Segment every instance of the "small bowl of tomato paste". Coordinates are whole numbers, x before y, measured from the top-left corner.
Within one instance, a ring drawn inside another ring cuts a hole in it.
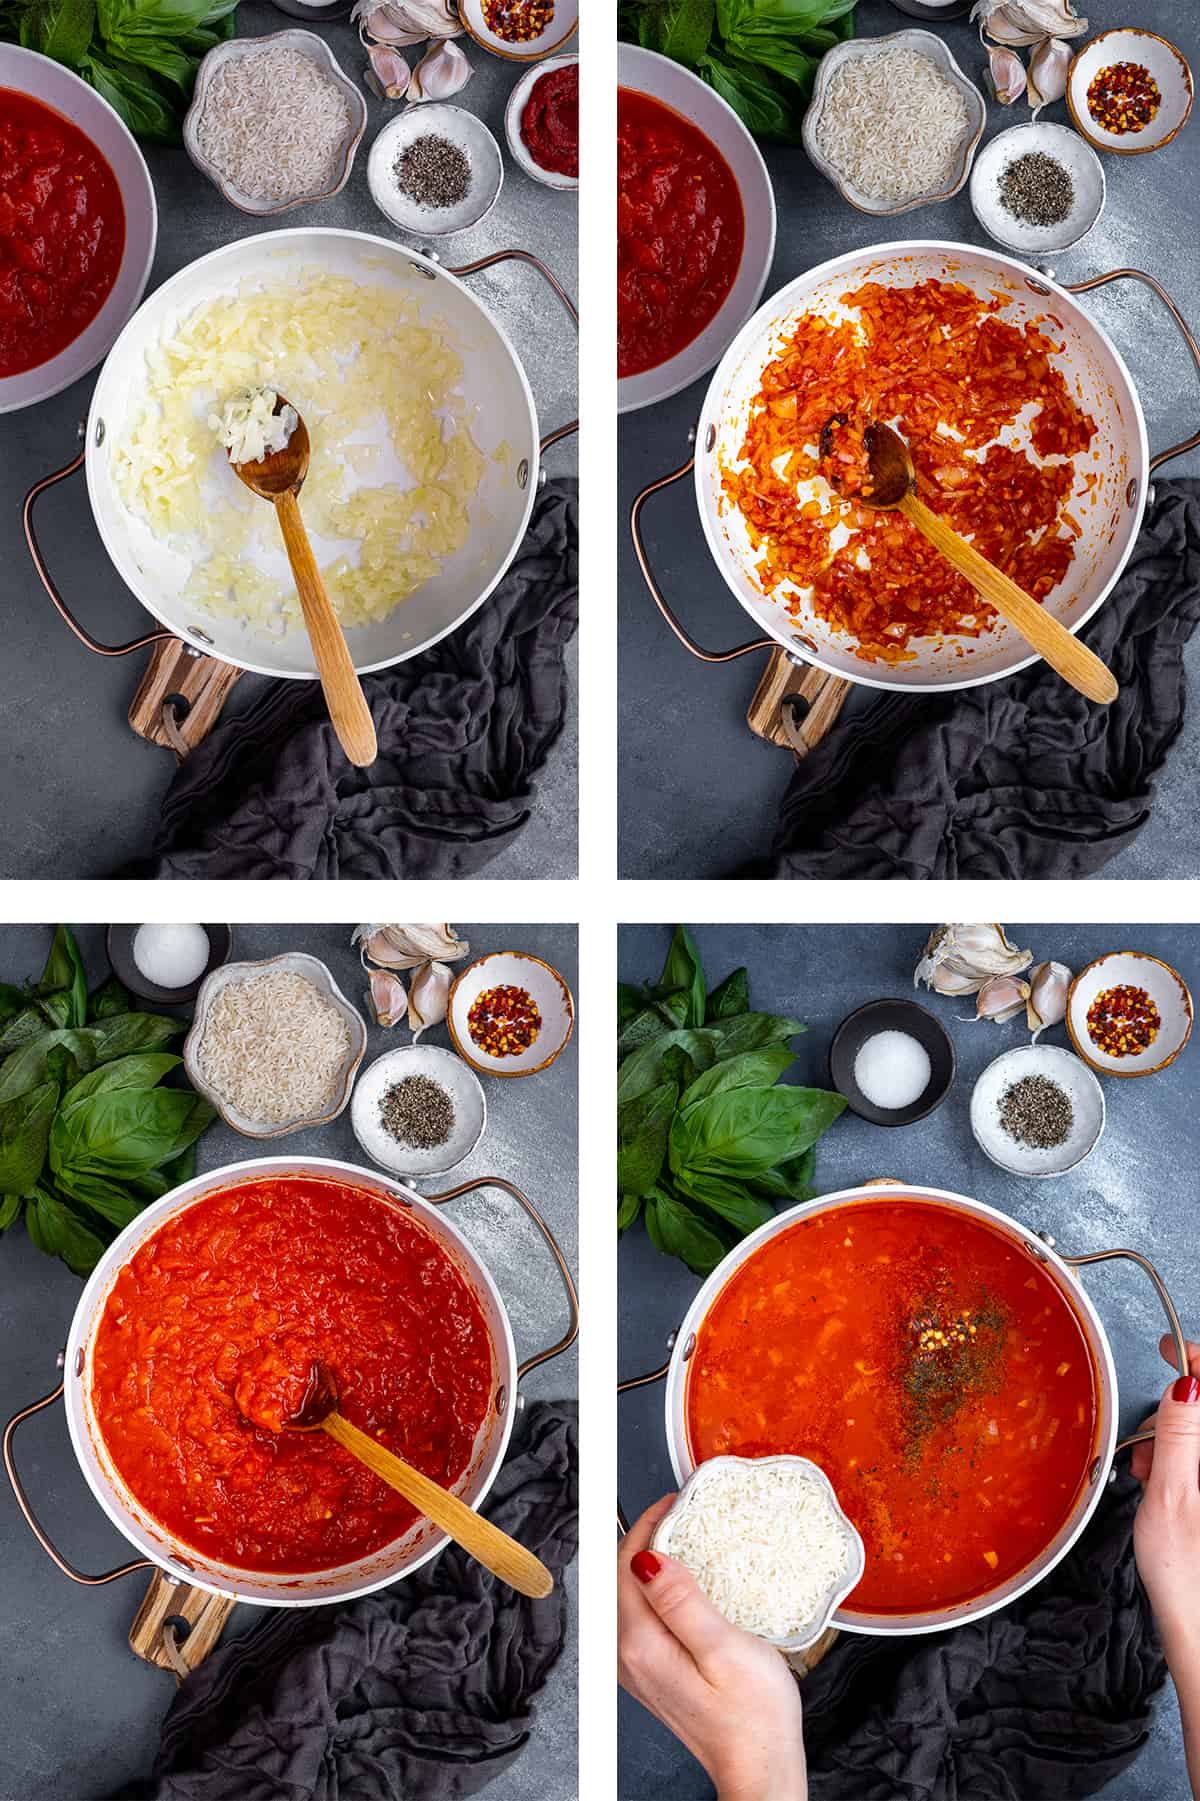
[[[578,188],[579,120],[579,83],[577,55],[551,58],[524,74],[513,88],[505,112],[506,138],[515,163],[531,178],[556,190]]]

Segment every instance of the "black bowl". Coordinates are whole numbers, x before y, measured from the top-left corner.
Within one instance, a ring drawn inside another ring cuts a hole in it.
[[[953,1044],[943,1025],[927,1010],[914,1001],[905,999],[881,999],[863,1005],[844,1019],[834,1036],[829,1052],[830,1077],[836,1090],[844,1096],[851,1110],[870,1123],[890,1127],[911,1124],[933,1112],[947,1096],[955,1076],[956,1062]],[[867,1100],[853,1079],[857,1053],[869,1038],[887,1029],[903,1032],[916,1039],[927,1051],[932,1069],[926,1091],[906,1108],[885,1110]]]
[[[207,925],[203,927],[209,939],[210,953],[205,969],[193,983],[181,989],[174,990],[161,987],[147,980],[138,968],[133,957],[133,941],[139,925],[113,925],[108,928],[106,939],[107,954],[114,973],[127,989],[139,997],[163,1005],[183,1005],[195,998],[204,979],[229,959],[233,943],[231,926],[227,925]]]

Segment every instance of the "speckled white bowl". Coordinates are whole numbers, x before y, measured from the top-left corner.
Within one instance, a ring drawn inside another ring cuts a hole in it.
[[[521,138],[521,125],[525,109],[534,87],[541,77],[558,68],[578,63],[578,55],[549,58],[524,73],[513,88],[505,109],[505,133],[510,152],[515,162],[530,178],[547,187],[566,190],[578,188],[578,178],[543,168],[531,155]]]
[[[574,36],[578,26],[579,0],[554,0],[552,14],[542,32],[533,38],[516,42],[500,36],[492,31],[485,21],[483,0],[459,0],[459,12],[467,34],[484,49],[506,60],[520,62],[539,60],[557,52]]]
[[[1184,980],[1172,967],[1145,953],[1120,951],[1097,958],[1076,975],[1069,990],[1066,1021],[1071,1041],[1080,1057],[1098,1074],[1125,1077],[1148,1076],[1169,1067],[1189,1040],[1193,1017],[1192,997]],[[1109,987],[1129,985],[1145,988],[1159,1012],[1161,1023],[1157,1038],[1140,1055],[1118,1058],[1105,1055],[1090,1039],[1086,1015],[1095,999]]]
[[[463,1161],[479,1144],[486,1128],[487,1112],[483,1088],[476,1075],[459,1056],[441,1047],[417,1043],[391,1049],[373,1061],[361,1074],[354,1091],[351,1108],[351,1123],[360,1147],[371,1160],[394,1173],[417,1178],[445,1173]],[[402,1145],[388,1136],[379,1123],[379,1107],[385,1093],[398,1082],[415,1075],[428,1076],[446,1091],[454,1105],[455,1121],[446,1143],[433,1149],[420,1150]]]
[[[516,1077],[532,1075],[551,1066],[573,1035],[574,1011],[570,990],[561,975],[543,960],[521,952],[500,951],[487,954],[467,965],[454,981],[448,1000],[447,1027],[456,1052],[480,1074]],[[493,1057],[483,1052],[470,1036],[469,1009],[481,993],[499,985],[514,985],[524,988],[536,1004],[543,1024],[530,1047],[515,1056]]]
[[[971,173],[969,194],[974,215],[989,236],[1005,247],[1031,257],[1066,249],[1084,237],[1098,221],[1105,206],[1106,184],[1100,157],[1078,133],[1064,126],[1037,121],[1012,127],[991,140],[978,154]],[[1048,226],[1025,225],[1003,205],[1000,196],[1000,181],[1009,165],[1026,154],[1043,152],[1064,167],[1071,176],[1074,195],[1070,212],[1062,222]]]
[[[1064,1047],[1033,1044],[1012,1049],[993,1060],[978,1078],[971,1097],[970,1122],[976,1141],[993,1162],[1015,1175],[1040,1178],[1060,1176],[1084,1161],[1099,1141],[1105,1125],[1105,1097],[1095,1076],[1078,1057]],[[1050,1149],[1036,1149],[1017,1142],[1000,1124],[1000,1105],[1004,1094],[1013,1084],[1030,1075],[1043,1075],[1064,1090],[1071,1100],[1074,1119],[1065,1143]]]
[[[1069,113],[1078,131],[1097,149],[1116,154],[1146,154],[1170,143],[1186,123],[1193,103],[1193,77],[1187,60],[1175,46],[1158,34],[1137,28],[1123,28],[1100,33],[1075,53],[1069,68],[1066,95]],[[1162,97],[1157,116],[1141,131],[1116,135],[1101,128],[1088,111],[1087,91],[1097,72],[1123,60],[1135,62],[1148,69],[1158,86]]]
[[[368,184],[372,199],[385,218],[402,231],[420,237],[444,236],[476,226],[495,206],[503,185],[503,162],[499,146],[485,124],[472,113],[447,103],[421,103],[407,108],[383,127],[372,144],[368,162]],[[411,143],[429,134],[442,137],[462,151],[469,165],[470,183],[466,197],[452,206],[434,207],[411,200],[400,189],[393,169],[397,159]]]

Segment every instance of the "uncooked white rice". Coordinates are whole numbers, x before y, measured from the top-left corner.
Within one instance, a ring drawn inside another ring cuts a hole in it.
[[[340,176],[354,119],[342,86],[305,54],[277,46],[230,55],[216,71],[208,85],[196,123],[197,145],[222,176],[249,198],[282,202],[331,191]]]
[[[971,118],[961,90],[930,58],[914,50],[893,48],[847,56],[832,76],[814,136],[819,150],[852,186],[869,199],[899,202],[941,193],[952,185],[959,151]]]
[[[335,1103],[341,1073],[351,1048],[351,1036],[344,1014],[306,977],[294,971],[274,970],[226,983],[207,1012],[196,1053],[197,1072],[225,1104],[250,1123],[270,1126],[319,1117]]]

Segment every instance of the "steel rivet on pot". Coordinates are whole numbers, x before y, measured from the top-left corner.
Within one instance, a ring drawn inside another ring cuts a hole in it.
[[[1043,296],[1049,295],[1051,290],[1045,285],[1027,277],[1025,285],[1032,291]],[[1054,270],[1049,268],[1043,268],[1042,272],[1050,279],[1054,279]]]
[[[506,1386],[502,1384],[498,1389],[495,1398],[495,1410],[498,1415],[502,1415],[505,1409],[507,1400],[507,1390]]]
[[[1147,489],[1146,500],[1147,507],[1154,506],[1156,499],[1156,485],[1150,484]]]
[[[106,429],[103,419],[98,419],[96,425],[94,440],[97,447],[104,443]]]
[[[1051,1249],[1055,1248],[1056,1240],[1052,1234],[1045,1230],[1041,1230],[1036,1234],[1040,1240]]]
[[[716,429],[714,424],[710,424],[707,431],[705,439],[705,450],[710,453],[714,449],[716,441]]]
[[[203,629],[193,624],[189,623],[187,629],[189,633],[208,646],[213,646],[214,641],[210,635]]]
[[[674,1329],[668,1335],[666,1343],[666,1348],[670,1351],[674,1350],[678,1337],[678,1329]]]
[[[522,491],[526,488],[529,476],[529,464],[528,459],[523,458],[519,464],[516,472],[517,478],[517,485]]]
[[[1125,495],[1127,503],[1130,507],[1134,506],[1136,500],[1137,490],[1137,478],[1131,477],[1127,485]]]
[[[56,1356],[56,1369],[61,1370],[65,1367],[66,1355],[65,1349],[61,1349]]]
[[[78,1347],[76,1352],[74,1362],[74,1375],[79,1378],[82,1374],[84,1365],[84,1353],[82,1347]]]
[[[694,1332],[689,1336],[684,1348],[682,1356],[682,1361],[687,1362],[694,1352],[696,1345],[696,1336]]]

